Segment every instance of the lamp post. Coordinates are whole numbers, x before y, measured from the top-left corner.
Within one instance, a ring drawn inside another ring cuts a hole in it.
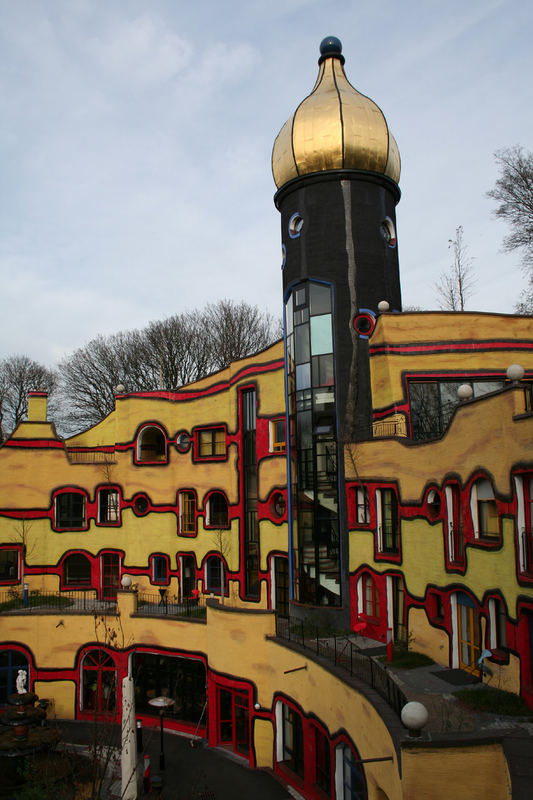
[[[153,698],[148,701],[149,705],[159,710],[160,716],[160,769],[164,771],[165,767],[164,745],[163,736],[163,718],[166,709],[170,708],[176,702],[172,699],[164,696]]]

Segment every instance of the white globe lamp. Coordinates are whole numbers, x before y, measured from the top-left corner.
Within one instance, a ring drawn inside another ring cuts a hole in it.
[[[511,364],[507,369],[506,373],[508,379],[514,383],[521,381],[524,376],[525,371],[523,367],[519,364]]]
[[[427,709],[422,703],[415,701],[410,701],[402,708],[401,715],[401,721],[408,730],[411,737],[419,737],[421,730],[427,723],[429,716]]]
[[[124,574],[121,579],[121,585],[123,590],[128,591],[131,589],[132,583],[132,579],[130,575],[126,574]]]
[[[458,387],[457,391],[457,395],[460,400],[468,400],[472,398],[473,394],[473,389],[471,385],[467,384],[463,384]]]

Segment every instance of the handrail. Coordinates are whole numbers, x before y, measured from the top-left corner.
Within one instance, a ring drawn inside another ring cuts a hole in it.
[[[399,717],[403,707],[407,702],[405,695],[386,667],[368,656],[353,643],[346,635],[340,636],[334,635],[327,637],[319,637],[319,628],[315,629],[314,636],[309,630],[309,625],[302,620],[297,620],[276,615],[276,637],[290,642],[294,642],[348,671],[350,676],[358,678],[373,688],[388,704]]]

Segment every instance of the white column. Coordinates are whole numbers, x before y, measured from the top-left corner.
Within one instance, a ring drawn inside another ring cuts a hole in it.
[[[134,684],[132,676],[127,676],[122,681],[122,739],[121,772],[122,779],[121,788],[121,800],[137,800],[137,782],[136,769],[137,755],[135,721]]]

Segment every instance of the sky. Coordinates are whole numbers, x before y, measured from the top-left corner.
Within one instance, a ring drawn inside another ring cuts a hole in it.
[[[22,353],[50,367],[95,336],[143,326],[150,322],[227,297],[246,301],[279,316],[282,310],[280,225],[270,164],[273,141],[285,121],[313,87],[321,39],[332,34],[342,39],[347,79],[380,106],[398,143],[402,160],[397,228],[404,305],[437,308],[435,284],[451,263],[449,241],[461,225],[478,281],[468,309],[512,313],[524,282],[519,255],[501,253],[506,225],[493,217],[494,202],[485,196],[499,175],[493,152],[517,144],[533,151],[533,51],[531,44],[533,5],[529,0],[403,0],[269,0],[206,0],[197,4],[181,0],[0,0],[0,181],[0,358]]]

